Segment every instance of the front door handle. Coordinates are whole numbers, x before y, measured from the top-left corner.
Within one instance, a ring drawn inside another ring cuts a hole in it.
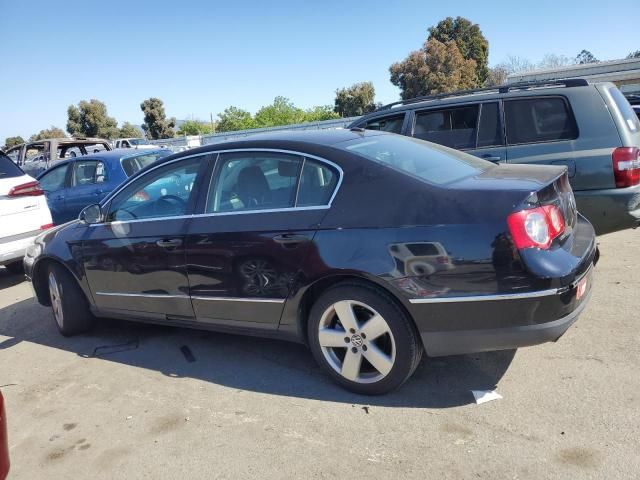
[[[160,247],[165,248],[174,248],[182,245],[182,240],[180,239],[164,239],[163,240],[159,240],[155,243]]]
[[[285,245],[291,245],[298,244],[310,241],[310,238],[304,235],[296,234],[282,234],[274,237],[273,236],[273,240],[278,243]]]
[[[484,154],[486,155],[482,155],[481,159],[482,158],[489,161],[494,162],[498,162],[502,160],[500,156],[497,156],[489,154]]]

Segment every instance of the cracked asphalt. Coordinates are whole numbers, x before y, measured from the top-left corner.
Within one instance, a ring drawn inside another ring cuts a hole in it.
[[[400,390],[384,397],[364,397],[350,394],[333,385],[321,372],[304,346],[278,341],[116,321],[103,322],[90,334],[67,339],[57,333],[50,310],[34,303],[28,284],[0,268],[0,386],[8,408],[11,479],[214,478],[310,478],[565,479],[638,479],[640,468],[640,319],[638,304],[640,285],[640,231],[625,231],[600,238],[601,259],[596,269],[594,294],[584,314],[559,342],[513,351],[424,360],[413,378]],[[470,389],[496,389],[505,398],[476,406]]]

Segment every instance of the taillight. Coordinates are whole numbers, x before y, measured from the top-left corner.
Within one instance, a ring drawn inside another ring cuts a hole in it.
[[[46,230],[55,226],[54,225],[53,223],[50,223],[48,224],[43,225],[39,228],[42,230]]]
[[[29,196],[37,196],[44,195],[44,192],[37,181],[33,181],[27,183],[12,187],[7,195],[10,197]]]
[[[507,221],[513,242],[518,249],[535,248],[548,249],[552,241],[563,233],[565,229],[564,218],[559,208],[554,205],[547,205],[545,206],[524,210],[510,214]]]
[[[640,184],[640,148],[636,147],[620,147],[615,149],[612,154],[612,160],[616,186],[618,188],[628,187]]]

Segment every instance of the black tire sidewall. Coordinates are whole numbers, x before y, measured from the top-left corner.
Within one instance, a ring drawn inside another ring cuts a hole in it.
[[[60,294],[63,317],[61,326],[54,316],[54,320],[61,334],[65,336],[69,336],[84,332],[90,329],[93,324],[94,318],[90,311],[87,300],[73,276],[63,267],[55,264],[50,266],[47,275],[53,273]]]
[[[308,337],[309,345],[315,359],[334,381],[350,391],[361,394],[373,395],[387,393],[399,387],[411,376],[422,354],[422,346],[411,321],[398,305],[384,292],[374,287],[356,284],[343,284],[331,288],[320,296],[311,309],[308,320]],[[351,300],[363,303],[371,307],[383,317],[389,326],[395,341],[396,353],[395,361],[391,371],[382,379],[378,382],[366,384],[354,382],[346,379],[333,369],[325,358],[318,341],[318,327],[323,313],[333,304],[342,300]]]

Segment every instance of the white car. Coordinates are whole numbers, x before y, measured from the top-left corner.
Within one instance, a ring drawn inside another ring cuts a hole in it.
[[[22,269],[22,262],[27,246],[32,243],[34,238],[44,230],[53,227],[52,219],[44,192],[36,180],[22,171],[10,158],[0,152],[0,265],[4,266],[12,273],[20,273]]]
[[[113,142],[113,149],[122,148],[130,148],[142,150],[143,149],[155,149],[159,148],[158,145],[154,145],[149,143],[146,139],[142,138],[125,138],[121,139],[118,139]]]

